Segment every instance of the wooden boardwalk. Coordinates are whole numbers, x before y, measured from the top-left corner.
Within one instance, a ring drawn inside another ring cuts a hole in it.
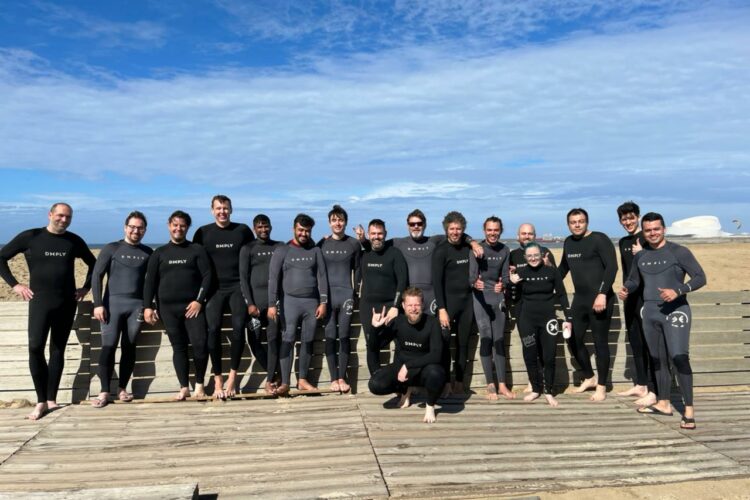
[[[82,492],[97,488],[117,488],[121,497],[137,498],[143,487],[180,490],[198,484],[201,496],[222,498],[273,497],[280,498],[521,496],[539,492],[591,487],[665,483],[709,478],[750,477],[750,392],[699,392],[696,396],[697,431],[680,431],[679,416],[655,417],[636,414],[630,401],[612,396],[602,403],[590,403],[585,395],[560,395],[561,406],[555,410],[540,402],[530,404],[517,401],[488,402],[478,395],[439,402],[438,422],[432,426],[421,423],[423,409],[416,405],[404,410],[388,407],[388,399],[367,395],[302,396],[288,399],[232,401],[220,403],[113,404],[101,410],[82,405],[70,405],[35,423],[23,419],[29,408],[0,410],[0,498],[31,492]]]

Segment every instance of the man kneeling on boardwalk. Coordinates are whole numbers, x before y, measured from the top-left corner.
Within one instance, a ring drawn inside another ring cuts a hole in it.
[[[410,387],[423,386],[427,393],[427,402],[423,422],[434,423],[436,419],[435,412],[435,404],[445,383],[446,373],[441,365],[442,341],[439,322],[434,316],[423,314],[423,295],[421,290],[411,286],[404,291],[402,304],[405,314],[396,316],[391,327],[395,337],[395,351],[394,362],[376,371],[369,381],[369,392],[378,395],[394,393],[401,395],[400,408],[407,408],[410,404]],[[373,328],[380,329],[386,324],[386,312],[384,307],[382,311],[373,311],[372,322]]]

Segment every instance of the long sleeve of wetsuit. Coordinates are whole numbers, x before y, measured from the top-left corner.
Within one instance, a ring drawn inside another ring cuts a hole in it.
[[[511,285],[510,278],[510,253],[508,252],[503,262],[501,272],[500,278],[504,289]],[[552,266],[554,269],[554,264]]]
[[[84,261],[88,268],[85,280],[81,288],[90,289],[91,287],[91,281],[94,267],[96,263],[96,258],[82,238],[76,236],[74,250],[76,256]]]
[[[239,256],[239,264],[240,284],[241,292],[245,301],[246,305],[254,305],[255,301],[252,292],[252,288],[250,284],[250,269],[251,252],[250,245],[246,244],[241,248]]]
[[[681,295],[697,290],[706,285],[707,281],[706,276],[704,271],[691,252],[686,247],[678,246],[674,250],[674,254],[677,258],[679,263],[682,268],[691,278],[689,281],[678,286],[676,292]]]
[[[143,308],[153,308],[155,299],[159,284],[159,269],[161,257],[161,247],[154,252],[149,259],[144,283],[143,304]]]
[[[28,230],[19,234],[0,249],[0,275],[7,283],[11,288],[15,286],[19,283],[10,269],[8,261],[20,253],[25,252],[34,233],[33,230]]]
[[[93,307],[99,307],[103,305],[103,281],[104,275],[109,273],[112,257],[117,246],[117,244],[107,244],[101,251],[94,266],[91,282],[91,291],[93,298]]]
[[[639,259],[645,252],[640,252],[634,256],[631,266],[630,272],[624,281],[623,286],[627,289],[628,293],[634,293],[641,285],[641,277],[638,264]]]
[[[602,279],[598,292],[606,294],[611,290],[616,278],[618,268],[616,252],[613,244],[603,233],[597,242],[599,254],[604,268]]]
[[[445,289],[445,249],[448,248],[444,245],[440,245],[434,250],[432,262],[433,286],[437,308],[440,309],[447,309],[447,303]]]
[[[196,264],[201,275],[202,279],[200,288],[197,295],[194,300],[202,304],[206,302],[207,294],[212,282],[213,276],[212,268],[208,254],[202,245],[197,245],[197,255]]]
[[[320,248],[316,247],[315,252],[317,275],[318,292],[320,297],[320,304],[328,304],[328,293],[329,287],[326,266],[324,257]]]
[[[405,259],[401,251],[393,247],[394,255],[394,271],[396,279],[396,293],[392,307],[399,307],[403,293],[408,284],[408,267]]]
[[[479,276],[479,264],[475,255],[471,251],[469,258],[469,285],[473,288],[474,284]]]
[[[557,268],[562,278],[565,279],[570,270],[569,265],[567,261],[566,254],[566,248],[564,244],[563,248],[562,257],[560,264]]]
[[[560,304],[563,311],[565,317],[567,321],[572,321],[572,317],[569,303],[566,290],[564,284],[563,279],[560,274],[558,270],[553,268],[554,276],[554,282],[555,294],[556,302]]]
[[[283,264],[289,248],[287,245],[279,247],[273,254],[269,266],[268,301],[269,306],[275,306],[280,298],[281,284],[283,277]]]
[[[357,240],[358,247],[352,260],[353,282],[353,288],[357,291],[358,280],[361,276],[361,264],[363,252],[364,251],[362,246]]]

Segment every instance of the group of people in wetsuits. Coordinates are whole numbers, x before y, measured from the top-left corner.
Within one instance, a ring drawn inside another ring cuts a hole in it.
[[[62,202],[51,206],[48,227],[24,231],[0,250],[0,275],[23,298],[30,301],[28,358],[38,401],[29,418],[37,419],[57,407],[56,396],[63,368],[64,352],[77,304],[91,287],[95,318],[101,323],[102,347],[99,363],[100,393],[91,403],[98,408],[108,405],[117,344],[121,349],[117,398],[127,402],[134,398],[126,389],[134,368],[137,337],[144,323],[162,321],[173,349],[173,361],[179,385],[178,401],[190,397],[188,345],[192,347],[196,396],[206,396],[203,382],[211,359],[215,398],[230,398],[237,394],[237,372],[247,342],[257,362],[268,372],[264,391],[281,396],[289,393],[297,327],[300,331],[298,390],[316,390],[308,378],[315,329],[319,321],[325,325],[325,352],[333,391],[349,392],[347,372],[351,318],[357,299],[366,343],[370,391],[375,394],[399,393],[401,406],[409,406],[412,387],[422,386],[428,394],[424,422],[435,422],[435,403],[441,395],[464,394],[469,341],[476,325],[479,332],[479,352],[489,399],[516,397],[506,383],[505,336],[511,317],[516,319],[529,381],[524,400],[532,401],[543,396],[552,407],[559,404],[554,395],[556,346],[561,333],[583,375],[577,393],[594,388],[593,401],[605,400],[610,365],[609,330],[616,297],[613,288],[618,266],[614,246],[605,234],[588,229],[588,213],[579,207],[566,214],[571,235],[565,240],[559,267],[549,250],[535,242],[535,228],[523,223],[518,230],[519,249],[511,250],[499,240],[504,228],[499,217],[489,216],[483,224],[484,238],[478,242],[465,233],[466,219],[456,210],[445,215],[442,234],[426,237],[426,216],[418,209],[407,215],[408,236],[387,240],[386,222],[376,218],[347,236],[348,214],[336,204],[327,216],[332,233],[315,244],[310,237],[315,221],[303,213],[294,218],[292,239],[285,243],[271,239],[271,220],[261,213],[253,219],[253,228],[231,221],[231,199],[217,194],[210,203],[215,222],[199,228],[189,242],[190,214],[177,210],[168,219],[170,242],[154,250],[141,243],[147,227],[146,215],[135,210],[125,218],[124,239],[105,246],[96,260],[82,239],[66,230],[72,221],[72,207]],[[690,311],[685,295],[705,285],[705,273],[687,248],[665,240],[664,218],[651,211],[640,220],[639,206],[629,201],[617,208],[618,216],[628,235],[619,241],[624,282],[617,293],[624,302],[626,328],[636,370],[633,388],[621,394],[636,397],[642,413],[672,414],[670,364],[674,367],[686,407],[681,427],[695,429],[689,354]],[[221,331],[223,315],[231,312],[230,365],[226,382],[223,377]],[[30,270],[30,285],[20,284],[11,273],[7,260],[23,251]],[[89,266],[84,286],[76,290],[73,263],[79,257]],[[582,337],[590,329],[595,345],[596,375]],[[381,352],[395,342],[394,362],[382,367]],[[575,291],[570,305],[562,279],[570,272]],[[51,340],[49,364],[43,355],[48,336]],[[564,321],[557,320],[556,308],[562,309]],[[265,328],[266,346],[260,340]]]

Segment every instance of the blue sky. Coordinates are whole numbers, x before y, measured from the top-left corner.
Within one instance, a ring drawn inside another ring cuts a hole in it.
[[[521,222],[534,221],[539,233],[565,234],[564,213],[581,205],[591,214],[591,228],[617,235],[616,205],[634,198],[645,211],[661,211],[669,221],[697,215],[718,215],[725,230],[734,230],[732,219],[750,220],[750,6],[747,2],[578,0],[486,1],[203,1],[54,2],[4,0],[0,6],[0,213],[4,214],[0,243],[26,228],[43,225],[51,201],[68,200],[76,209],[72,229],[93,243],[120,238],[123,216],[133,208],[144,210],[152,223],[146,241],[166,241],[165,218],[175,208],[189,211],[198,225],[212,221],[207,205],[215,193],[229,194],[235,204],[234,220],[248,222],[260,210],[272,216],[277,239],[289,236],[292,217],[302,210],[317,218],[316,237],[325,233],[325,214],[334,202],[348,209],[352,223],[385,218],[393,235],[405,234],[404,217],[413,207],[424,209],[433,232],[448,209],[465,213],[471,234],[479,234],[482,220],[493,213],[504,219],[507,238]]]

